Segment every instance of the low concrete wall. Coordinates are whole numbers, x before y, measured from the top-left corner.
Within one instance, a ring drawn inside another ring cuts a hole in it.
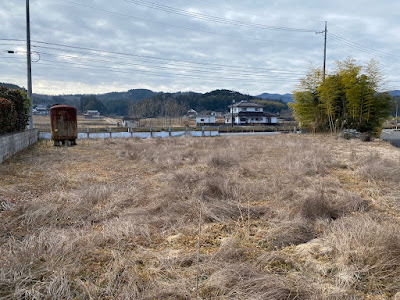
[[[38,129],[32,129],[30,130],[24,130],[26,131],[11,134],[1,135],[0,138],[0,164],[6,159],[11,157],[15,154],[33,144],[37,142],[39,137],[39,133]]]
[[[149,138],[153,137],[155,138],[159,137],[161,138],[176,137],[187,136],[198,137],[205,136],[210,137],[214,137],[219,135],[219,131],[189,131],[187,132],[183,131],[171,132],[164,131],[160,132],[135,132],[129,133],[129,132],[95,133],[78,133],[78,139],[96,139],[117,138]],[[45,132],[40,132],[40,139],[44,139],[51,140],[51,133]]]

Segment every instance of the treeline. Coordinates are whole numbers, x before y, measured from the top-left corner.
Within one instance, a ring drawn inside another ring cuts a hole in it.
[[[200,113],[209,113],[212,111],[227,112],[233,101],[238,102],[244,100],[256,102],[264,106],[266,111],[275,113],[279,113],[284,110],[288,110],[288,105],[284,101],[278,100],[265,100],[255,97],[247,95],[244,95],[238,92],[232,92],[228,90],[216,90],[211,92],[203,94],[190,92],[186,93],[161,93],[153,96],[140,102],[132,104],[130,107],[130,116],[138,118],[147,118],[167,115],[172,117],[184,115],[189,109],[193,109]]]
[[[104,115],[110,115],[127,116],[131,114],[137,115],[139,114],[145,117],[154,117],[168,115],[172,116],[185,114],[190,109],[194,109],[198,112],[203,113],[207,113],[213,111],[226,112],[233,101],[238,102],[243,100],[254,101],[264,106],[266,111],[274,113],[279,113],[284,110],[288,110],[287,103],[281,100],[267,99],[263,99],[227,90],[217,90],[203,94],[191,92],[163,93],[158,93],[145,89],[133,89],[126,92],[117,92],[95,95],[85,95],[81,94],[73,95],[63,95],[53,96],[37,94],[33,94],[33,101],[34,105],[43,104],[49,108],[55,104],[64,104],[76,107],[81,114],[87,110],[97,110]],[[8,84],[13,88],[19,88],[19,86]]]
[[[14,132],[23,131],[26,127],[29,120],[30,102],[26,95],[24,91],[16,89],[12,89],[5,87],[0,87],[0,134],[10,133]]]
[[[279,113],[284,110],[288,110],[288,104],[281,100],[267,100],[227,90],[216,90],[205,94],[190,92],[164,93],[156,93],[149,90],[139,89],[126,92],[102,94],[103,95],[69,95],[53,96],[37,95],[34,99],[34,103],[45,103],[49,107],[54,104],[62,103],[76,107],[81,114],[87,110],[97,110],[104,115],[132,116],[141,117],[155,117],[167,115],[175,117],[183,115],[190,109],[194,109],[198,112],[207,113],[211,111],[215,111],[226,112],[233,101],[237,102],[243,100],[255,101],[264,106],[267,111],[275,113]]]
[[[139,102],[158,93],[156,93],[145,89],[135,89],[125,92],[117,92],[95,95],[85,95],[81,94],[71,95],[64,95],[52,96],[36,94],[33,95],[33,102],[37,104],[45,104],[48,108],[55,104],[64,104],[74,106],[81,114],[87,110],[97,110],[106,115],[110,115],[127,116],[129,112],[129,108],[132,103]]]

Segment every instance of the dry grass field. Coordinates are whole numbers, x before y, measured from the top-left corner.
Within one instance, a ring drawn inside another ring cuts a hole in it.
[[[86,128],[94,129],[99,128],[97,129],[102,129],[106,130],[111,127],[112,128],[116,128],[118,127],[116,123],[118,122],[122,125],[122,119],[113,119],[108,118],[92,119],[87,119],[82,115],[77,115],[78,127],[78,132],[86,132]],[[34,127],[39,129],[40,131],[47,132],[51,132],[50,125],[50,115],[34,115]]]
[[[195,299],[198,291],[198,299],[354,299],[400,299],[400,150],[380,141],[369,142],[338,140],[332,137],[282,135],[258,137],[147,139],[79,141],[78,146],[57,148],[43,141],[0,165],[0,299]],[[200,207],[201,211],[201,249],[198,257],[198,243]]]

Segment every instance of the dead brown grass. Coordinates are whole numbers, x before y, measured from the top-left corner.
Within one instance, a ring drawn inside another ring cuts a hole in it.
[[[48,143],[42,142],[0,166],[0,299],[191,299],[195,298],[198,224],[200,203],[203,208],[200,265],[199,297],[203,299],[388,299],[399,291],[400,243],[398,239],[400,208],[398,204],[399,186],[400,151],[382,142],[365,143],[335,139],[329,137],[283,135],[272,137],[150,139],[80,141],[75,148],[54,148]]]

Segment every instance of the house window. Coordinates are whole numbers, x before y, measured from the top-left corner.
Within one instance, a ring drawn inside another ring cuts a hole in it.
[[[247,108],[242,108],[242,111],[245,112],[247,111]]]
[[[202,119],[199,121],[203,122],[206,120]]]
[[[255,111],[258,112],[260,111],[260,108],[255,108]]]

